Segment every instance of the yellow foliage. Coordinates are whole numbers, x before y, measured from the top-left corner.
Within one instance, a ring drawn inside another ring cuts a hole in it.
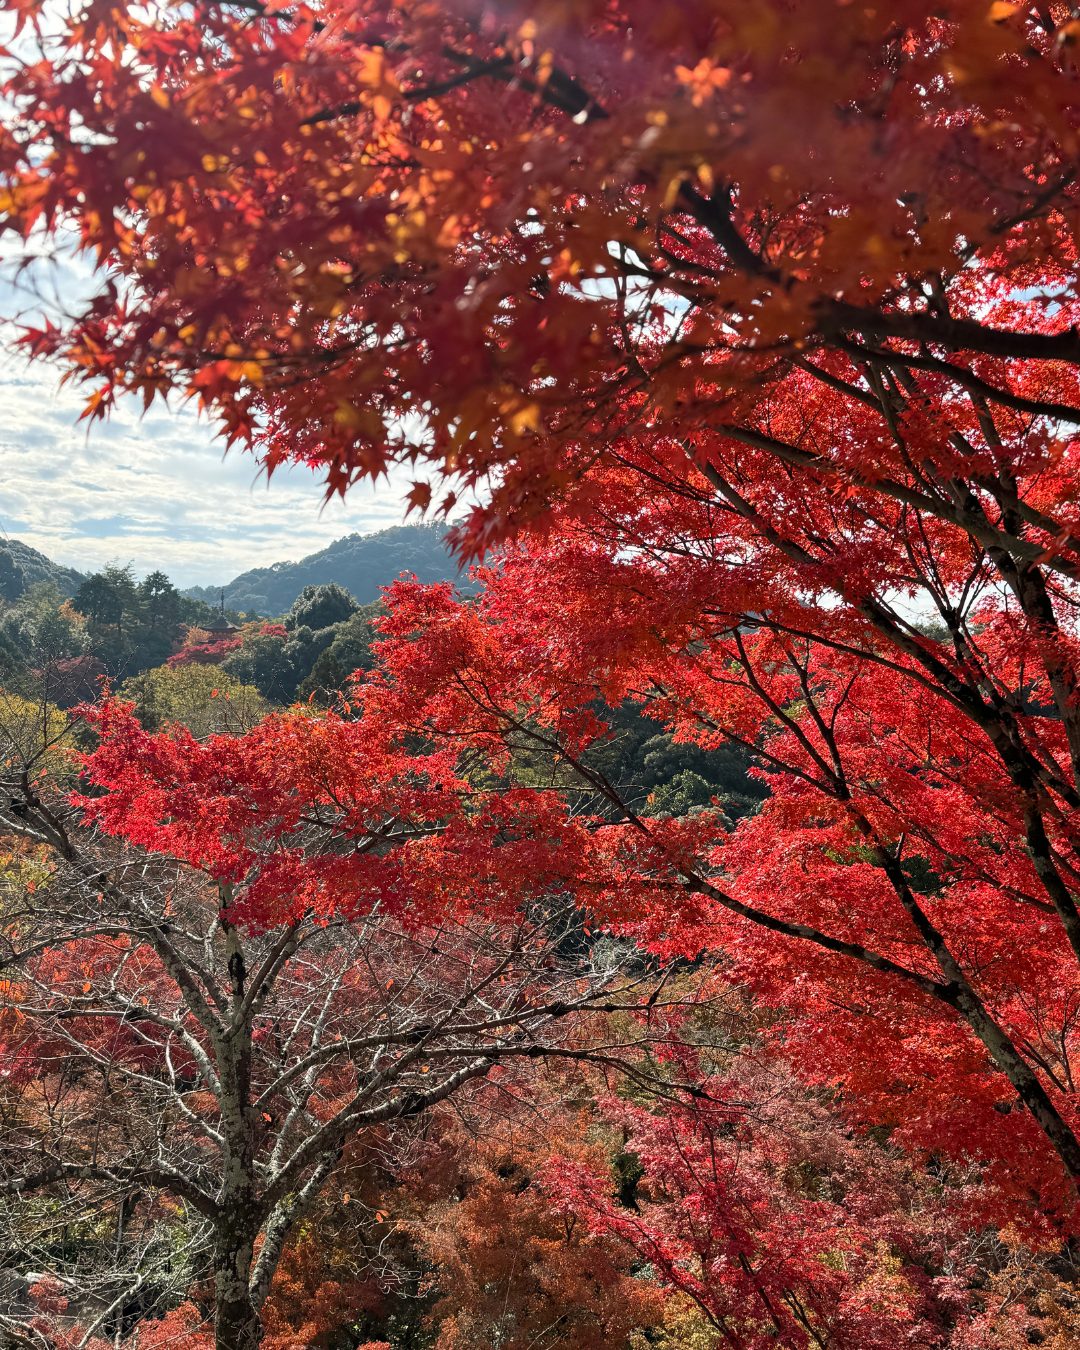
[[[119,690],[120,696],[135,703],[137,714],[147,727],[155,729],[178,723],[185,726],[198,740],[217,733],[243,733],[265,716],[270,707],[254,687],[243,683],[215,666],[191,664],[159,667],[128,680]]]
[[[7,774],[27,774],[33,778],[61,771],[67,764],[69,758],[66,742],[66,734],[69,724],[66,713],[44,700],[32,700],[0,688],[0,769]]]

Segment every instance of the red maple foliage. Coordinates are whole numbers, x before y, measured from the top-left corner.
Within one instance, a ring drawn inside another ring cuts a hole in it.
[[[826,4],[804,0],[582,3],[421,0],[151,8],[96,0],[52,31],[30,4],[15,6],[31,56],[4,55],[4,97],[19,114],[0,141],[5,212],[22,237],[67,224],[106,269],[100,293],[73,318],[35,324],[23,344],[88,386],[87,415],[102,416],[121,393],[191,395],[270,467],[294,459],[320,467],[335,492],[400,460],[418,465],[413,505],[449,510],[462,486],[482,499],[456,531],[463,554],[516,534],[475,607],[438,588],[394,591],[379,672],[361,688],[362,724],[287,716],[211,748],[145,737],[115,706],[92,715],[105,739],[91,766],[106,795],[85,801],[100,826],[153,848],[154,839],[243,893],[249,919],[270,922],[285,895],[331,913],[363,891],[428,915],[448,896],[501,913],[554,889],[571,892],[599,923],[665,955],[722,952],[762,998],[791,1010],[785,1049],[807,1077],[842,1090],[855,1118],[884,1125],[919,1152],[978,1156],[996,1183],[996,1215],[1072,1232],[1080,1167],[1075,1071],[1080,949],[1080,511],[1078,507],[1077,16],[1064,3]],[[628,700],[704,752],[733,741],[751,752],[771,795],[733,831],[719,810],[656,816],[598,767],[609,706]],[[298,858],[296,781],[309,800],[370,836],[378,783],[390,783],[393,814],[439,828],[392,856]],[[547,758],[551,785],[488,790],[476,764],[512,775],[523,754]]]
[[[227,892],[230,918],[265,928],[309,914],[356,916],[377,909],[416,924],[475,909],[489,917],[513,917],[538,900],[577,884],[589,838],[584,826],[568,819],[557,796],[523,787],[495,793],[475,789],[455,745],[418,754],[408,741],[409,724],[394,723],[385,700],[319,715],[300,709],[267,717],[243,736],[217,735],[200,742],[180,725],[159,733],[144,731],[129,704],[109,701],[80,709],[84,722],[98,734],[98,744],[82,761],[90,792],[73,798],[87,820],[109,834],[196,867]],[[303,827],[314,825],[364,847],[312,851]]]
[[[1030,659],[1021,671],[1003,647],[1009,622],[991,614],[977,629],[981,669],[1019,694],[1015,713],[1025,738],[999,746],[956,716],[913,659],[866,639],[838,606],[822,616],[783,595],[751,621],[704,597],[728,596],[729,565],[712,557],[615,556],[574,529],[542,550],[517,552],[489,574],[480,605],[455,602],[449,588],[393,587],[372,699],[448,745],[467,734],[496,763],[514,746],[541,750],[558,761],[564,780],[589,790],[609,824],[587,837],[590,905],[603,923],[666,956],[721,952],[763,1000],[784,1005],[795,1020],[783,1032],[788,1052],[813,1081],[843,1087],[865,1120],[886,1124],[923,1152],[983,1156],[1022,1206],[1038,1194],[1042,1218],[1073,1222],[1077,1109],[1072,1074],[1078,1003],[1070,901],[1055,909],[1054,870],[1070,849],[1070,816],[1057,812],[1048,821],[1049,870],[1032,844],[1039,819],[1009,769],[1036,749],[1044,764],[1067,762],[1067,734]],[[732,739],[752,749],[771,793],[761,810],[731,831],[720,807],[677,818],[652,817],[625,787],[607,780],[594,759],[606,736],[596,698],[634,700],[678,737],[708,748]]]
[[[967,1322],[970,1295],[959,1211],[936,1201],[880,1150],[847,1139],[826,1113],[771,1083],[771,1091],[750,1091],[755,1104],[747,1110],[747,1076],[737,1075],[703,1084],[713,1101],[658,1113],[617,1103],[609,1104],[609,1115],[624,1126],[627,1150],[641,1172],[632,1203],[620,1203],[605,1169],[561,1158],[546,1167],[547,1192],[558,1213],[580,1216],[592,1233],[612,1236],[646,1264],[662,1287],[688,1299],[726,1344],[741,1350],[829,1345],[837,1350],[883,1350],[900,1345],[946,1347],[956,1322]]]
[[[985,1198],[985,1180],[975,1169],[929,1174],[906,1164],[902,1153],[849,1131],[825,1096],[800,1090],[773,1056],[759,1046],[744,1050],[701,1080],[703,1096],[659,1111],[615,1097],[599,1102],[601,1118],[620,1131],[619,1173],[583,1153],[550,1156],[537,1170],[555,1212],[584,1223],[593,1238],[605,1238],[636,1258],[666,1294],[668,1312],[690,1307],[716,1338],[705,1343],[755,1350],[779,1345],[796,1350],[827,1346],[840,1350],[882,1350],[901,1345],[933,1350],[999,1350],[1030,1343],[1066,1347],[1076,1334],[1075,1307],[1068,1295],[1055,1306],[1050,1263],[1013,1251],[973,1222]]]
[[[207,636],[206,631],[195,627],[189,630],[187,641],[167,659],[165,664],[171,667],[194,664],[205,665],[218,665],[242,647],[246,635],[284,637],[286,632],[283,625],[275,623],[263,623],[250,626],[235,634],[221,637]]]
[[[327,1334],[379,1302],[363,1267],[333,1261],[330,1243],[304,1244],[302,1225],[317,1209],[332,1174],[346,1182],[358,1148],[376,1149],[384,1131],[406,1131],[435,1106],[507,1067],[555,1056],[654,1081],[648,1058],[682,1035],[661,975],[624,956],[594,964],[581,940],[579,890],[590,825],[568,819],[559,795],[527,787],[492,790],[489,767],[465,746],[437,747],[391,719],[389,687],[378,683],[352,707],[323,715],[300,709],[267,717],[247,733],[196,738],[182,727],[146,732],[130,705],[110,698],[80,710],[76,726],[93,747],[75,758],[83,782],[71,792],[71,764],[52,741],[53,775],[29,745],[5,744],[3,833],[24,842],[18,866],[4,873],[4,964],[18,975],[4,984],[1,1016],[6,1066],[0,1139],[0,1194],[37,1203],[46,1193],[77,1216],[103,1205],[118,1260],[142,1240],[144,1267],[103,1275],[104,1307],[89,1275],[43,1243],[42,1255],[76,1293],[57,1330],[87,1337],[111,1323],[118,1337],[145,1281],[182,1274],[181,1249],[205,1287],[191,1295],[219,1350],[254,1350]],[[613,1042],[598,1017],[616,1009],[630,1019],[631,1034]],[[38,1320],[19,1308],[0,1327],[22,1336]],[[361,1219],[358,1208],[347,1246],[355,1251]],[[695,1006],[693,989],[673,1003]]]
[[[14,6],[24,46],[4,64],[4,92],[17,114],[0,146],[8,219],[22,235],[70,221],[83,251],[114,269],[114,278],[74,321],[38,325],[24,339],[31,354],[56,356],[90,388],[87,415],[103,416],[123,389],[150,400],[177,386],[217,413],[230,440],[258,446],[269,466],[293,459],[323,466],[333,491],[400,458],[428,466],[411,500],[447,504],[444,473],[474,485],[495,476],[493,501],[469,525],[474,547],[510,515],[534,515],[635,429],[668,433],[680,458],[710,463],[710,445],[756,445],[774,464],[815,469],[841,487],[933,501],[936,515],[970,508],[891,470],[891,422],[918,420],[922,399],[986,400],[997,416],[1076,415],[1074,255],[1077,21],[1068,5],[957,0],[932,12],[911,0],[883,7],[782,0],[697,0],[676,10],[644,0],[506,0],[498,6],[437,0],[208,4],[193,12],[95,0],[55,28],[29,3]],[[800,385],[832,402],[841,418],[870,417],[875,445],[798,444],[759,417],[761,396]],[[941,436],[935,462],[968,452]]]

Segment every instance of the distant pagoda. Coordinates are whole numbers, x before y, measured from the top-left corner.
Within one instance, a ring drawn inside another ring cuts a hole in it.
[[[200,625],[201,629],[213,638],[217,638],[229,636],[239,631],[238,626],[231,623],[226,617],[225,612],[224,589],[221,589],[218,609],[210,620]]]

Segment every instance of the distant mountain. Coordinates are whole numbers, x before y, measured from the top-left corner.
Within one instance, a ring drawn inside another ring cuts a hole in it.
[[[40,583],[51,583],[62,596],[71,597],[86,578],[78,571],[58,564],[36,550],[17,540],[0,538],[0,598],[10,602],[18,599],[25,591]]]
[[[369,535],[352,534],[297,562],[283,562],[245,572],[224,586],[226,608],[236,611],[251,611],[272,617],[286,612],[306,585],[336,582],[348,589],[361,604],[379,599],[379,588],[392,582],[401,572],[414,572],[420,581],[431,582],[458,578],[458,569],[445,544],[445,529],[437,524],[400,525]],[[217,605],[220,587],[193,587],[184,592],[187,596]]]

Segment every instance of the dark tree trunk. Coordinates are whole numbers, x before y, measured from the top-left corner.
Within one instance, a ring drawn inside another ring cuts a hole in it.
[[[220,1083],[223,1143],[223,1187],[220,1197],[215,1248],[215,1350],[258,1350],[263,1330],[258,1306],[252,1299],[251,1285],[255,1242],[263,1220],[256,1199],[254,1111],[251,1105],[251,1032],[250,1009],[245,1005],[246,962],[239,931],[222,916],[231,898],[231,887],[221,886],[222,927],[226,940],[227,966],[231,988],[231,1017],[229,1033],[218,1042],[216,1057]]]
[[[259,1317],[247,1296],[237,1300],[225,1302],[218,1298],[215,1319],[215,1350],[257,1350],[262,1338],[262,1327]]]
[[[230,1251],[219,1249],[215,1272],[215,1350],[257,1350],[261,1342],[263,1330],[260,1316],[250,1296],[248,1284],[252,1249],[250,1242]]]
[[[222,1215],[215,1250],[215,1350],[257,1350],[262,1340],[263,1328],[258,1308],[251,1298],[250,1285],[254,1252],[254,1237],[257,1227],[247,1222],[241,1206]]]

